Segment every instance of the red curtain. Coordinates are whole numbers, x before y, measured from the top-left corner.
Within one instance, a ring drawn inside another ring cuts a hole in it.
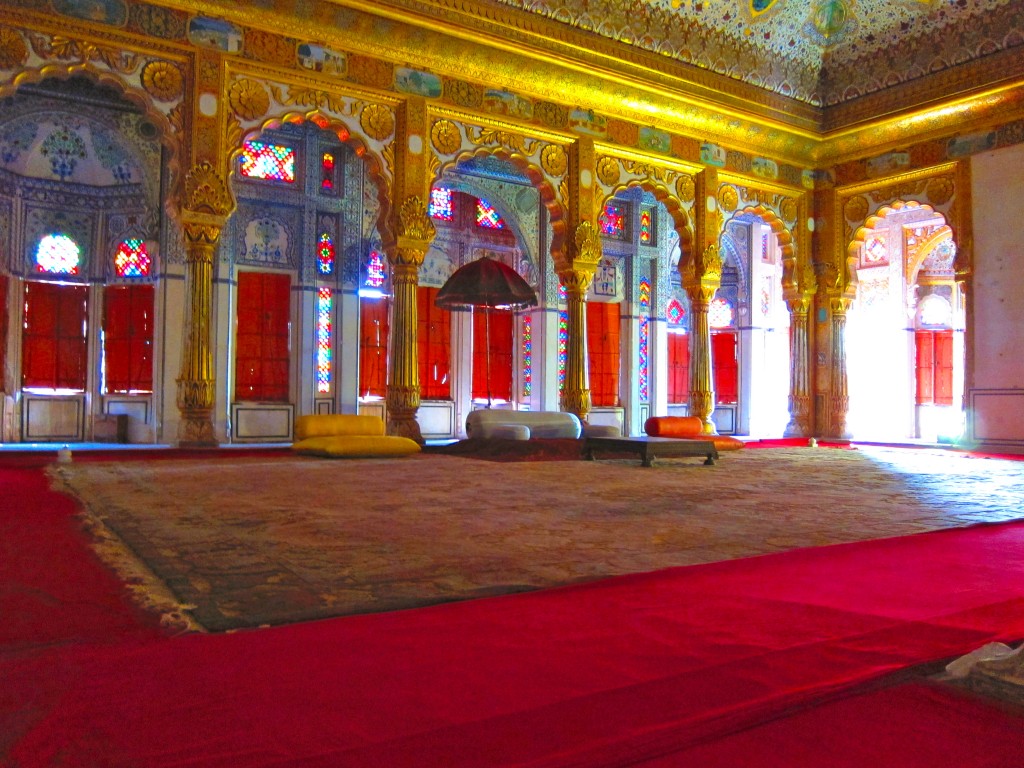
[[[360,298],[360,374],[359,395],[365,397],[382,397],[386,396],[389,326],[389,317],[388,298]]]
[[[450,334],[451,312],[435,306],[434,301],[438,292],[438,288],[421,287],[417,288],[418,309],[418,356],[421,399],[436,400],[451,400],[450,354]]]
[[[155,292],[153,285],[114,285],[104,288],[103,353],[105,391],[109,393],[153,392],[152,350],[153,346],[153,319]]]
[[[287,274],[250,272],[240,272],[238,278],[238,297],[235,368],[235,400],[242,401],[287,402],[289,398],[291,277]]]
[[[948,330],[917,330],[916,335],[916,372],[917,386],[916,401],[918,405],[931,404],[946,406],[953,404],[953,331]]]
[[[589,302],[585,305],[587,309],[587,336],[589,363],[589,381],[593,406],[619,406],[618,386],[619,382],[620,346],[619,338],[620,308],[619,303]]]
[[[490,314],[490,394],[493,399],[510,401],[512,397],[513,365],[514,313],[508,310],[493,310],[487,311],[482,308],[475,308],[474,314],[472,398],[477,399],[488,399],[488,378],[487,371],[488,359],[486,317]]]
[[[668,333],[668,402],[674,404],[684,404],[688,402],[689,382],[689,335],[682,333]]]
[[[716,404],[734,404],[738,402],[738,373],[737,350],[737,335],[735,331],[726,331],[711,334],[712,350],[713,376],[716,399]]]
[[[80,285],[64,285],[46,282],[25,282],[25,316],[22,340],[22,386],[28,388],[65,389],[85,391],[87,379],[88,293],[88,287]]]

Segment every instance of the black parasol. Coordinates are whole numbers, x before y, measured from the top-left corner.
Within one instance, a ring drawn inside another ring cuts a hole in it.
[[[491,404],[490,383],[490,311],[497,308],[513,310],[537,305],[537,294],[524,279],[509,266],[488,256],[484,256],[457,269],[441,288],[435,299],[435,305],[448,310],[465,307],[484,307],[485,319],[488,408]]]

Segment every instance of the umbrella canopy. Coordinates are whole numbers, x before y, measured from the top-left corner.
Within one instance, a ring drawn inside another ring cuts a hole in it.
[[[435,306],[448,309],[467,306],[478,306],[492,308],[520,308],[538,304],[536,293],[525,280],[510,267],[502,262],[484,255],[455,271],[438,292],[435,299]]]

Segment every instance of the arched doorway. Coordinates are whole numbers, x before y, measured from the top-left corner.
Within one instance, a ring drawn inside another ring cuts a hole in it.
[[[5,362],[3,439],[44,442],[89,440],[151,442],[157,439],[161,350],[166,336],[159,324],[166,313],[157,303],[156,285],[164,267],[160,245],[164,238],[163,204],[165,160],[159,129],[136,103],[126,98],[116,86],[97,84],[84,75],[24,85],[7,100],[0,122],[0,174],[9,193],[0,194],[0,250],[8,256],[0,280],[6,311],[0,356]]]
[[[858,292],[848,314],[847,345],[850,404],[848,422],[849,431],[857,439],[901,441],[916,438],[928,442],[948,442],[958,437],[963,428],[964,322],[963,300],[952,265],[957,251],[951,231],[943,216],[925,204],[897,202],[878,211],[859,232],[851,246],[858,258]]]

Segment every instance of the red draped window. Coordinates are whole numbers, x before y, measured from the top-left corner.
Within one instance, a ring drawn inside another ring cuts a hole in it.
[[[27,281],[24,286],[25,313],[22,340],[22,386],[26,388],[86,390],[87,377],[88,287],[83,285],[63,285],[54,283]]]
[[[689,384],[689,335],[682,333],[668,333],[668,402],[674,404],[683,404],[688,403]]]
[[[589,381],[593,406],[619,406],[618,386],[619,382],[620,346],[620,307],[619,303],[589,302],[586,304],[587,314],[587,336],[589,363]]]
[[[421,399],[430,400],[451,400],[450,354],[450,332],[451,312],[435,306],[434,301],[438,292],[437,288],[419,287],[417,291],[418,305],[418,356]]]
[[[917,330],[916,335],[916,370],[917,388],[916,401],[918,405],[931,404],[945,406],[953,404],[953,331],[948,330]]]
[[[360,301],[360,372],[359,394],[363,397],[386,397],[389,323],[388,299],[384,297],[376,298],[362,297]]]
[[[713,373],[716,404],[734,404],[738,402],[738,371],[737,348],[737,335],[735,331],[723,331],[711,334]]]
[[[238,289],[235,368],[235,401],[252,401],[285,402],[289,400],[291,278],[288,274],[252,272],[240,272],[238,276]]]
[[[155,291],[153,285],[112,285],[104,288],[103,356],[105,393],[153,392],[153,319]]]
[[[492,399],[508,401],[512,400],[514,317],[514,312],[507,310],[490,310],[490,317],[490,366],[489,391]],[[488,357],[486,319],[487,312],[481,308],[474,311],[472,398],[486,400],[488,396]]]

